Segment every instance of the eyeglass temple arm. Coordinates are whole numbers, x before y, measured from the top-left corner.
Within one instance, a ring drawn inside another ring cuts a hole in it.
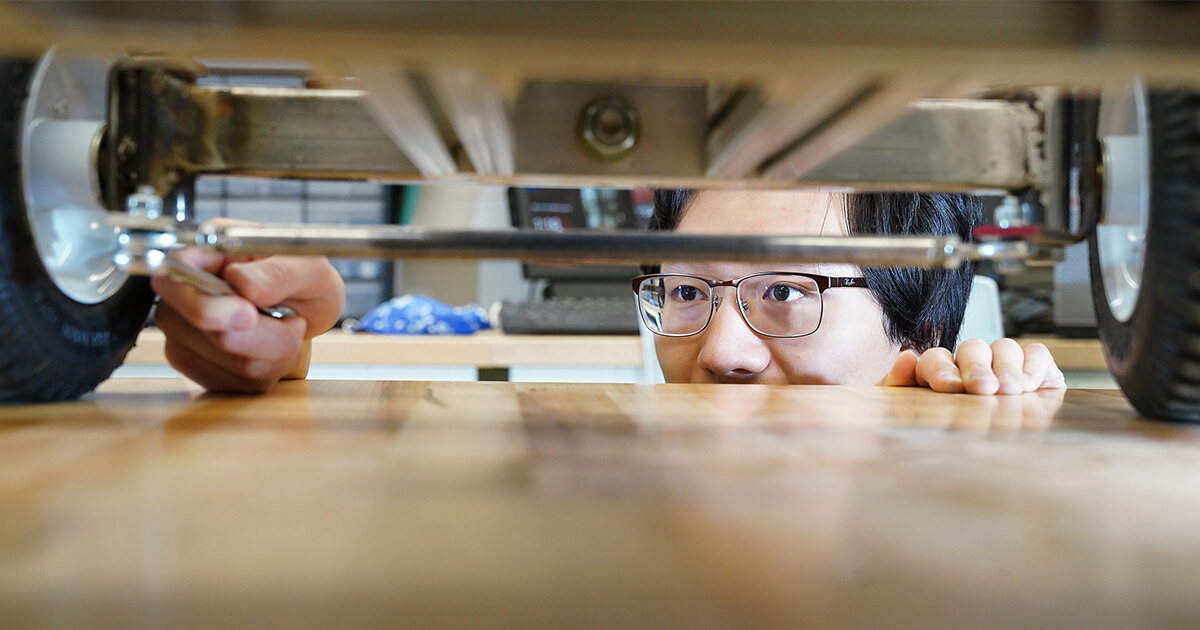
[[[851,287],[852,288],[869,288],[865,277],[817,277],[818,286],[822,293],[829,288]]]

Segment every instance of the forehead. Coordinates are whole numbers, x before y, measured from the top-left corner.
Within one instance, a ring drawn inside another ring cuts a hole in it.
[[[844,235],[844,195],[816,190],[762,191],[701,191],[692,200],[677,227],[677,232],[692,233],[824,235]]]

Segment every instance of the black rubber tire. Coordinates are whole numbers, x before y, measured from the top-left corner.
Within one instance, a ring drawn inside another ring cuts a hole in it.
[[[1096,236],[1090,239],[1090,270],[1099,334],[1111,373],[1133,406],[1145,417],[1175,421],[1200,421],[1200,93],[1182,92],[1152,92],[1149,97],[1150,155],[1150,210],[1145,247],[1145,261],[1139,295],[1130,319],[1122,324],[1112,316],[1101,277]]]
[[[0,403],[46,402],[75,399],[93,390],[121,364],[145,322],[154,296],[145,278],[133,278],[112,297],[98,304],[81,304],[60,291],[49,276],[38,255],[26,215],[20,169],[20,139],[22,135],[22,115],[35,65],[32,61],[0,60]]]

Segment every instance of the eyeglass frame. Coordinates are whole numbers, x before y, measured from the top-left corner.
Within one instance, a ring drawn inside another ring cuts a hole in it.
[[[710,288],[729,287],[734,288],[738,312],[746,325],[756,334],[764,337],[785,339],[805,337],[816,333],[823,320],[823,293],[830,288],[869,288],[865,277],[835,277],[803,272],[779,271],[768,271],[751,274],[734,280],[718,280],[690,274],[678,273],[659,273],[642,275],[632,279],[631,283],[632,289],[638,301],[639,318],[645,323],[645,311],[640,293],[641,284],[648,279],[668,276],[692,278],[706,283]],[[821,301],[821,314],[815,327],[811,332],[797,335],[774,335],[761,332],[749,320],[745,312],[744,302],[737,297],[740,283],[750,278],[770,275],[799,276],[809,278],[816,283]],[[665,337],[681,338],[698,335],[706,330],[722,300],[713,292],[709,295],[710,310],[705,324],[695,332],[683,334],[672,334],[654,331],[647,323],[647,329],[654,334]]]

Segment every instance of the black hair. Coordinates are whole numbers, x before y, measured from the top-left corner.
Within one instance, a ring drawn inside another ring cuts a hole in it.
[[[974,265],[968,262],[956,269],[933,269],[886,267],[863,268],[863,273],[871,292],[882,308],[888,337],[894,342],[921,351],[940,346],[953,350],[960,330],[973,279]],[[846,229],[850,235],[955,235],[965,241],[971,239],[973,229],[981,214],[981,203],[977,197],[958,194],[893,193],[849,193],[847,197]],[[648,226],[653,230],[674,230],[693,196],[692,191],[661,189],[654,193],[654,213]]]

